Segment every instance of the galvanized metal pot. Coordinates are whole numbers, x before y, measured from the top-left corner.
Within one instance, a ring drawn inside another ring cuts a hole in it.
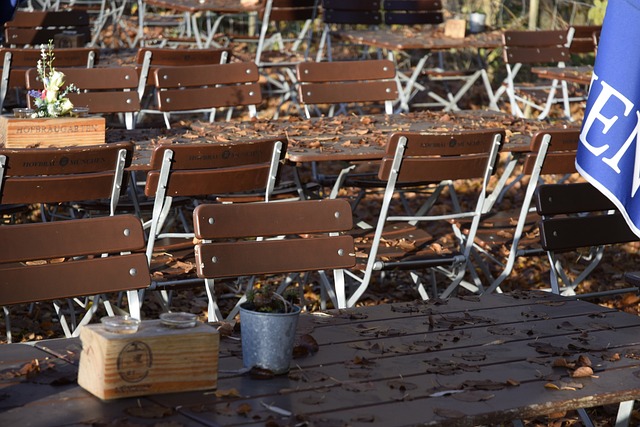
[[[295,306],[291,313],[266,313],[249,310],[241,306],[240,313],[243,360],[244,366],[250,368],[257,367],[268,370],[277,375],[287,373],[290,365],[295,338],[298,319],[300,312],[300,307]]]

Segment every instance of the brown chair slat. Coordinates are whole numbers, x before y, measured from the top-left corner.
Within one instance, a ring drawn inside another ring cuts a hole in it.
[[[307,63],[301,63],[297,68],[297,78],[301,81],[310,83],[333,82],[356,81],[383,79],[393,79],[395,76],[395,65],[390,60],[369,60],[367,61],[343,61]]]
[[[556,46],[565,45],[567,42],[567,30],[562,30],[530,31],[508,30],[503,33],[503,45],[515,45],[525,47]]]
[[[353,238],[349,236],[339,236],[334,238],[324,238],[320,237],[307,239],[264,241],[260,242],[218,243],[202,245],[196,245],[197,272],[200,277],[233,277],[249,275],[270,274],[285,272],[299,272],[352,267],[355,263],[355,258],[349,255],[353,249]]]
[[[512,63],[545,63],[543,62],[554,63],[570,60],[570,53],[568,48],[559,46],[543,47],[520,47],[512,46],[507,48],[503,51],[505,61]]]
[[[368,82],[351,82],[331,85],[323,84],[307,84],[302,87],[300,97],[303,102],[309,104],[336,103],[345,102],[371,102],[389,100],[396,100],[398,96],[397,84],[393,81],[370,81]]]
[[[261,89],[258,83],[251,84],[215,87],[204,87],[187,91],[178,89],[174,90],[158,91],[156,94],[158,111],[180,111],[196,109],[217,108],[232,106],[251,105],[259,104],[262,100]]]
[[[230,49],[224,48],[190,49],[158,48],[152,48],[144,47],[137,50],[135,62],[139,65],[143,65],[145,52],[151,52],[152,56],[151,63],[155,66],[174,66],[197,65],[220,64],[224,53],[230,54]]]
[[[0,262],[9,263],[78,256],[135,251],[144,248],[144,237],[139,218],[132,215],[118,215],[113,217],[107,216],[86,219],[10,225],[0,227],[0,234],[4,243],[0,249]]]
[[[204,239],[261,236],[272,236],[284,234],[317,233],[326,233],[334,231],[349,231],[352,226],[352,215],[350,207],[344,204],[342,200],[333,199],[325,202],[312,201],[308,203],[290,202],[266,203],[252,204],[249,208],[243,204],[221,205],[207,205],[197,210],[197,218],[195,222],[194,231],[197,238]]]
[[[536,199],[536,208],[539,215],[548,215],[546,216],[584,212],[594,212],[615,209],[615,205],[603,194],[588,183],[579,183],[577,184],[546,184],[539,187]]]

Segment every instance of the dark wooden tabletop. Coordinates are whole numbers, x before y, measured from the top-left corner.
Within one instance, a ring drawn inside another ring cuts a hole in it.
[[[80,345],[77,339],[41,341],[34,346],[22,344],[3,345],[0,355],[0,425],[66,425],[93,424],[177,425],[242,426],[307,424],[317,426],[400,426],[423,425],[455,426],[496,425],[504,421],[629,400],[640,396],[640,321],[639,317],[584,302],[536,292],[401,303],[302,315],[298,328],[298,343],[289,374],[275,377],[255,376],[242,368],[241,349],[237,334],[222,338],[219,359],[219,382],[216,390],[159,395],[102,402],[75,384]],[[583,372],[589,363],[593,372]],[[40,371],[33,368],[37,359]]]
[[[391,133],[398,131],[444,131],[485,128],[502,128],[508,131],[503,151],[527,151],[530,136],[550,125],[545,122],[518,118],[499,112],[484,110],[469,110],[455,112],[425,111],[388,115],[342,116],[307,119],[296,117],[273,120],[261,120],[226,122],[195,122],[188,128],[164,129],[139,129],[133,130],[107,129],[107,142],[132,141],[136,143],[136,156],[133,166],[138,169],[148,169],[150,154],[154,146],[162,143],[217,142],[224,143],[235,142],[240,143],[256,139],[280,136],[288,136],[287,159],[295,163],[338,161],[376,160],[382,158],[386,143]]]
[[[333,33],[338,37],[351,42],[389,50],[408,50],[415,49],[434,50],[465,49],[470,48],[475,49],[486,48],[493,49],[502,46],[501,31],[493,31],[474,34],[470,34],[463,38],[456,38],[445,36],[443,28],[438,27],[425,29],[421,27],[408,27],[395,29],[360,30],[338,31]]]
[[[548,79],[552,79],[565,80],[569,82],[577,83],[583,85],[590,85],[593,72],[593,66],[569,66],[567,67],[532,67],[531,71],[540,77]]]

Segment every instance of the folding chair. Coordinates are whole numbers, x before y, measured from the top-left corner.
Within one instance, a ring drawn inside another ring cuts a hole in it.
[[[88,107],[90,114],[114,114],[118,117],[123,114],[125,127],[132,130],[135,126],[135,116],[140,110],[140,104],[138,94],[138,75],[133,67],[105,67],[101,68],[55,68],[64,74],[66,86],[73,83],[80,89],[80,93],[69,93],[68,97],[75,107]],[[39,80],[37,69],[33,68],[27,71],[26,76],[27,89],[42,89],[43,85]],[[28,105],[32,105],[33,99],[29,96]]]
[[[37,46],[48,43],[57,34],[63,33],[65,31],[71,31],[81,37],[81,46],[87,45],[91,40],[91,33],[90,20],[87,11],[81,10],[49,11],[35,11],[17,10],[14,14],[13,19],[5,23],[5,45],[8,47],[16,47]]]
[[[227,120],[231,119],[233,108],[244,106],[248,108],[250,117],[255,117],[257,113],[256,106],[262,102],[261,89],[259,83],[259,72],[255,63],[244,62],[222,64],[184,66],[178,67],[161,67],[155,70],[153,77],[156,93],[156,103],[154,108],[141,110],[139,116],[150,113],[162,113],[167,128],[171,128],[170,117],[171,113],[199,113],[208,112],[210,121],[215,120],[215,113],[218,108],[228,108]]]
[[[447,298],[460,284],[475,292],[481,291],[481,284],[463,281],[487,192],[488,180],[494,172],[504,131],[499,128],[473,131],[416,133],[394,133],[390,138],[377,176],[387,182],[377,223],[372,235],[369,232],[363,245],[357,245],[359,250],[368,251],[365,265],[358,265],[363,275],[349,274],[358,286],[346,302],[346,306],[353,306],[364,293],[376,271],[409,270],[422,298],[429,299],[428,294],[415,270],[426,269],[432,273],[431,281],[436,293],[435,272],[443,274],[448,279],[448,286],[441,295]],[[435,185],[435,189],[413,215],[393,215],[392,204],[398,185],[404,183]],[[455,183],[479,178],[476,201],[464,209],[457,201],[455,190],[449,192],[449,204],[445,201],[443,193],[444,188],[455,188]],[[463,235],[452,220],[467,218],[473,222],[467,235]],[[418,228],[419,223],[426,224]]]
[[[570,280],[566,273],[567,267],[560,254],[564,252],[573,252],[579,249],[637,241],[638,237],[631,231],[622,215],[605,195],[588,183],[576,184],[546,184],[539,187],[536,197],[536,209],[542,219],[539,224],[541,246],[546,251],[550,266],[551,292],[562,295],[576,295],[581,298],[632,292],[638,292],[638,287],[615,289],[592,293],[577,293],[578,282]]]
[[[5,106],[5,100],[9,89],[12,88],[16,90],[16,105],[26,105],[26,96],[24,92],[26,89],[26,71],[30,68],[35,67],[41,58],[41,53],[40,49],[32,48],[0,48],[0,56],[2,63],[2,73],[0,83],[0,107]],[[55,48],[55,67],[82,67],[91,68],[98,63],[99,57],[99,49],[95,48]]]
[[[353,267],[355,263],[353,237],[341,233],[352,229],[352,214],[349,204],[344,200],[330,199],[274,203],[238,204],[204,204],[197,207],[194,212],[195,235],[198,240],[195,246],[196,263],[198,276],[207,280],[212,289],[215,279],[248,276],[333,270],[335,289],[326,287],[337,307],[337,301],[346,298],[339,293],[344,291],[344,269]],[[280,287],[280,291],[292,282],[287,278]],[[233,310],[229,316],[233,317],[237,311]]]
[[[548,116],[553,105],[561,102],[563,106],[564,117],[571,119],[569,104],[571,100],[569,95],[567,82],[554,80],[549,84],[530,83],[523,81],[521,76],[526,74],[522,67],[534,64],[542,65],[549,64],[556,66],[564,67],[566,62],[570,60],[570,47],[574,31],[571,27],[569,30],[525,31],[510,30],[503,33],[503,58],[506,66],[507,76],[502,87],[496,91],[495,96],[498,100],[506,91],[512,114],[519,117],[529,116],[531,108],[538,111],[537,120],[543,120]],[[558,88],[561,92],[561,96],[555,96]]]
[[[532,203],[536,189],[546,180],[552,180],[557,183],[564,182],[573,174],[577,174],[575,163],[575,156],[579,141],[580,128],[549,128],[532,135],[528,151],[520,153],[514,153],[502,172],[501,181],[506,182],[517,166],[523,168],[507,187],[499,182],[487,200],[485,211],[477,233],[478,250],[482,256],[500,268],[500,273],[494,278],[484,262],[480,261],[479,265],[491,282],[485,292],[490,293],[496,291],[499,287],[512,273],[517,259],[523,257],[540,256],[544,254],[539,242],[537,231],[538,216]],[[521,182],[526,176],[529,180],[519,208],[505,210],[499,203],[513,183]],[[598,258],[595,252],[591,258],[595,263]],[[506,257],[500,256],[504,251],[508,251]],[[499,202],[495,207],[494,202]]]
[[[141,250],[144,246],[144,236],[140,220],[131,214],[106,217],[78,219],[57,222],[20,224],[0,226],[0,239],[3,243],[0,249],[0,305],[5,306],[5,324],[9,341],[12,335],[8,309],[11,305],[54,300],[61,300],[95,294],[84,317],[78,326],[88,323],[99,307],[100,295],[113,292],[135,292],[148,286],[150,281],[146,257]],[[62,313],[58,312],[66,337],[78,336],[79,328],[72,332],[67,325],[67,321]],[[108,314],[113,315],[113,311],[105,300]]]
[[[179,277],[162,277],[165,263],[153,254],[164,254],[193,248],[192,242],[193,236],[191,218],[183,218],[183,224],[172,224],[181,217],[170,217],[172,207],[189,208],[204,200],[215,200],[217,196],[225,196],[231,194],[250,194],[261,200],[269,201],[277,178],[280,163],[284,158],[287,146],[286,137],[240,143],[210,144],[172,144],[160,145],[152,152],[151,169],[146,176],[145,197],[154,198],[152,218],[144,223],[148,230],[147,255],[153,272],[157,272],[158,279],[154,280],[153,287],[162,289],[163,303],[168,304],[169,296],[164,290],[178,284],[202,283],[199,279]],[[220,319],[213,290],[207,287],[209,302],[209,320]],[[175,203],[181,199],[181,203]]]
[[[48,222],[94,216],[115,215],[118,202],[127,184],[124,169],[130,165],[133,154],[133,143],[126,142],[89,146],[50,148],[21,148],[0,150],[0,202],[3,206],[12,204],[25,205],[40,204],[40,213],[43,221]],[[132,316],[140,318],[137,300],[137,292],[128,294]],[[76,323],[74,305],[69,301],[69,310],[71,314],[71,325],[62,324],[68,336]],[[99,207],[107,206],[105,210],[92,209],[83,204],[89,201],[104,201]],[[65,309],[57,302],[53,305],[59,315]],[[92,308],[82,302],[83,310]],[[7,308],[4,313],[8,316]]]

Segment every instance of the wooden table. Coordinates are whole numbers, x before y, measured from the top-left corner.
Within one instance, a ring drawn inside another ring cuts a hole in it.
[[[394,52],[422,51],[420,58],[410,74],[401,73],[401,78],[404,82],[401,95],[401,111],[408,111],[408,103],[415,89],[418,77],[425,66],[427,60],[433,51],[457,50],[455,51],[474,50],[479,63],[479,69],[467,77],[474,80],[483,77],[485,89],[489,98],[489,107],[494,110],[498,110],[497,101],[486,75],[482,77],[482,72],[486,67],[484,56],[479,54],[481,49],[495,49],[501,47],[502,43],[501,32],[497,31],[470,34],[463,38],[455,38],[444,35],[444,29],[440,27],[403,27],[405,28],[389,29],[336,31],[332,34],[340,39],[353,43]],[[457,110],[457,101],[466,90],[462,89],[456,94],[450,93],[444,98],[434,94],[429,96],[435,99],[437,105],[449,110]]]
[[[565,80],[565,81],[587,86],[590,85],[593,72],[593,66],[568,66],[566,67],[534,67],[530,70],[540,78],[550,79]]]
[[[528,150],[529,137],[549,124],[537,121],[517,118],[504,113],[484,110],[469,110],[455,112],[425,111],[388,115],[343,116],[308,119],[293,117],[284,119],[229,122],[195,122],[189,128],[163,129],[138,129],[134,130],[112,129],[107,130],[107,142],[130,140],[136,142],[136,155],[133,168],[147,170],[151,149],[159,143],[223,142],[241,142],[276,136],[288,136],[287,160],[294,163],[376,160],[383,157],[386,143],[391,133],[401,131],[452,130],[486,128],[503,128],[508,130],[508,137],[503,149],[507,151]]]
[[[387,426],[429,425],[450,426],[496,425],[509,420],[626,401],[640,396],[640,318],[615,310],[546,293],[501,294],[384,305],[302,315],[298,326],[299,343],[289,375],[259,379],[242,369],[241,348],[236,336],[221,338],[219,382],[217,390],[159,395],[102,402],[75,384],[80,347],[77,339],[41,341],[34,346],[22,344],[4,344],[0,353],[0,387],[3,398],[0,402],[0,425],[75,425],[89,423],[152,425],[173,422],[184,426],[281,425],[292,425],[309,421],[314,425]],[[578,371],[574,363],[589,360],[594,374],[581,377],[571,377]],[[33,370],[37,359],[41,372]]]

